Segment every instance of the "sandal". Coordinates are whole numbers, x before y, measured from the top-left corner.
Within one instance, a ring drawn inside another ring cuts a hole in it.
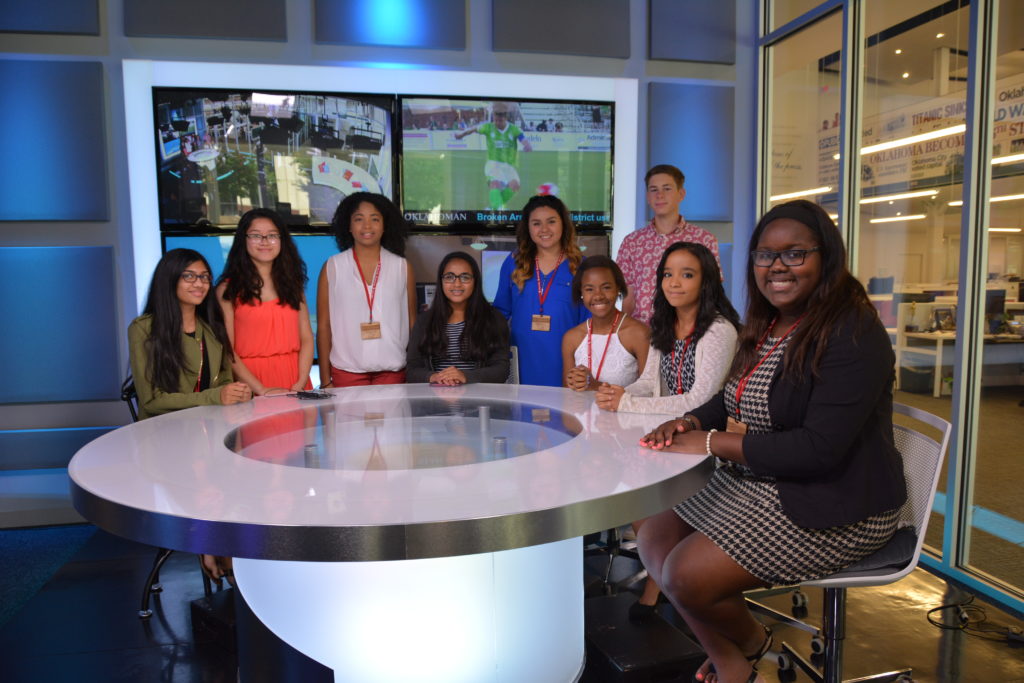
[[[754,682],[758,674],[756,666],[770,650],[773,643],[773,635],[771,630],[767,625],[761,624],[765,632],[765,639],[755,653],[751,655],[747,655],[746,659],[752,663],[752,673],[747,683]],[[702,675],[700,667],[694,675],[693,678],[694,683],[706,683],[708,676],[716,672],[713,664],[707,661],[708,665],[707,669]]]

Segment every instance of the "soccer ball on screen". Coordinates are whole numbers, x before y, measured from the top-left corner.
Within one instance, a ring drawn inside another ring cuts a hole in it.
[[[554,183],[543,183],[537,187],[537,195],[545,196],[547,195],[554,196],[558,196],[559,192],[558,186]]]

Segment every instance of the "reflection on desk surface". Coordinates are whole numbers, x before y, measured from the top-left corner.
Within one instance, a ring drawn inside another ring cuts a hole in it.
[[[227,447],[246,458],[282,465],[309,469],[374,470],[403,470],[458,466],[507,459],[555,447],[570,440],[582,431],[582,425],[573,415],[544,406],[485,399],[462,400],[458,398],[414,398],[362,404],[325,404],[277,414],[253,421],[229,433],[225,439]]]

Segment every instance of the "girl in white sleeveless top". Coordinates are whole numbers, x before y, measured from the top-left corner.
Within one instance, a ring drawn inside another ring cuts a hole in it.
[[[322,387],[404,383],[407,343],[416,308],[415,278],[412,269],[404,257],[405,225],[398,208],[383,195],[361,192],[346,197],[339,205],[332,222],[340,253],[327,260],[319,276],[317,299],[317,343]]]
[[[617,306],[617,299],[627,294],[627,286],[618,265],[607,256],[591,256],[582,261],[573,279],[572,296],[576,302],[581,302],[591,314],[591,318],[566,332],[562,343],[563,365],[563,385],[576,391],[593,390],[604,384],[624,385],[634,383],[646,361],[649,345],[649,331],[646,326],[621,312]]]

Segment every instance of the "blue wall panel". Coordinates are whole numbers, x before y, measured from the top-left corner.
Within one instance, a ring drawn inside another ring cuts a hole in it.
[[[3,95],[3,104],[0,108],[0,145],[4,158],[0,166],[0,221],[77,220],[105,221],[108,217],[103,68],[99,62],[68,62],[0,60],[0,91]]]
[[[736,46],[736,3],[731,1],[713,2],[706,0],[649,0],[649,55],[651,59],[678,60],[735,64]],[[756,11],[752,5],[746,11]]]
[[[34,469],[63,468],[67,466],[72,456],[82,447],[94,439],[116,428],[111,426],[99,427],[43,429],[13,430],[0,430],[0,471]],[[124,414],[128,416],[127,407]]]
[[[17,285],[17,292],[2,298],[0,317],[4,322],[4,332],[0,338],[0,403],[30,403],[118,399],[123,370],[118,367],[118,343],[121,336],[116,320],[114,255],[112,247],[1,247],[0,252],[0,273]]]
[[[465,0],[315,0],[315,42],[352,45],[406,47],[462,50],[466,48],[466,15]]]
[[[124,30],[126,36],[192,38],[225,38],[229,39],[287,41],[286,0],[173,0],[124,0]]]
[[[686,84],[651,83],[649,103],[648,158],[649,166],[662,163],[672,164],[680,168],[686,177],[687,194],[680,211],[689,220],[731,221],[733,200],[734,121],[734,91],[733,87]]]
[[[39,0],[3,0],[0,4],[0,31],[7,32],[42,33],[99,35],[99,15],[97,0],[47,0],[43,3]]]

